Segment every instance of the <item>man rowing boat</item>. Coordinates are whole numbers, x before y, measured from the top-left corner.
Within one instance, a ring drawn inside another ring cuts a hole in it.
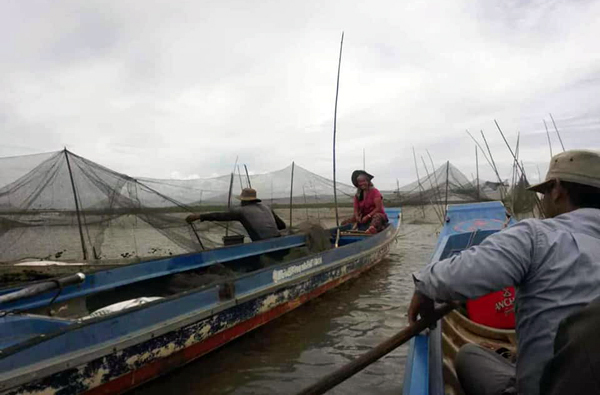
[[[545,181],[528,189],[544,194],[542,204],[547,220],[532,219],[524,220],[505,230],[489,236],[484,242],[448,259],[431,263],[414,275],[415,291],[408,312],[410,322],[414,322],[418,316],[428,316],[433,308],[433,300],[442,301],[473,299],[506,287],[515,286],[517,290],[515,307],[518,350],[516,367],[495,353],[471,344],[462,347],[456,358],[457,373],[467,395],[515,393],[535,395],[539,393],[540,379],[544,366],[552,357],[554,340],[559,324],[563,319],[581,309],[600,295],[600,156],[597,152],[574,150],[561,153],[552,158]]]

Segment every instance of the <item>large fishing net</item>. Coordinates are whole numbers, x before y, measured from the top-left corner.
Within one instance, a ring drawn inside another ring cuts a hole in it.
[[[44,260],[70,262],[123,263],[202,250],[222,246],[222,235],[245,234],[243,227],[237,223],[195,223],[193,227],[185,222],[185,217],[192,212],[227,210],[230,193],[236,197],[245,186],[256,188],[263,203],[277,207],[285,214],[291,195],[296,212],[309,209],[318,211],[333,205],[333,182],[294,164],[270,173],[247,176],[245,171],[215,178],[187,180],[166,180],[131,177],[112,170],[66,150],[56,152],[0,159],[0,263],[10,263],[27,260]],[[338,201],[348,204],[356,191],[352,186],[337,182]],[[289,224],[290,218],[281,213],[282,218]],[[239,204],[234,198],[230,204]]]
[[[397,189],[396,194],[401,204],[410,205],[415,205],[449,203],[460,203],[493,200],[497,200],[501,198],[502,189],[506,188],[504,184],[480,181],[476,179],[469,180],[460,170],[450,163],[447,162],[432,172],[427,169],[426,174],[411,183]]]

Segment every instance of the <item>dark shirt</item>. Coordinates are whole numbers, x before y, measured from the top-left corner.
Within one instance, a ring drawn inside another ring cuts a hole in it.
[[[280,236],[279,230],[287,228],[285,224],[269,207],[263,205],[259,202],[254,203],[250,203],[234,208],[227,212],[219,212],[200,214],[200,220],[217,221],[239,221],[244,227],[253,241],[263,240]]]
[[[568,317],[561,322],[554,342],[554,356],[545,367],[540,384],[540,393],[546,395],[596,394],[600,393],[600,298],[596,300],[580,311]],[[575,266],[573,270],[578,270]]]

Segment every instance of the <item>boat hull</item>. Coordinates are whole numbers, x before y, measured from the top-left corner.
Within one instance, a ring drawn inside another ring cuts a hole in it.
[[[142,329],[78,351],[0,375],[0,390],[9,394],[34,393],[121,393],[202,356],[236,338],[271,321],[370,269],[386,256],[396,235],[397,228],[390,226],[387,230],[369,239],[366,248],[361,249],[358,243],[322,253],[299,262],[292,262],[283,268],[267,271],[274,281],[271,285],[243,293],[244,283],[252,282],[257,273],[240,280],[234,287],[241,291],[229,300],[221,299],[212,309],[178,315],[173,319]],[[177,308],[177,300],[195,296],[191,293],[166,301]],[[83,323],[80,331],[93,330],[93,324]]]

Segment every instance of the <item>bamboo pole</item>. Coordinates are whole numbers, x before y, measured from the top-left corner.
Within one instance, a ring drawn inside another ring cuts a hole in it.
[[[491,161],[492,167],[497,177],[500,184],[499,191],[500,189],[501,200],[505,200],[504,199],[506,192],[504,188],[504,183],[500,176],[494,160],[486,138],[482,130],[480,130],[483,139],[487,149]]]
[[[245,171],[247,179],[248,187],[252,189],[251,182],[246,164],[244,164]]]
[[[565,151],[565,148],[562,140],[558,130],[555,122],[551,113],[549,113],[551,119],[554,126],[555,130],[560,142],[563,152]]]
[[[522,175],[523,175],[525,183],[526,182],[528,182],[524,169],[519,163],[517,158],[515,154],[513,152],[496,120],[494,120],[495,123],[505,143],[515,162],[520,169]],[[536,193],[534,198],[537,206],[541,216],[544,217],[545,215],[542,204],[541,203]]]
[[[232,172],[230,177],[230,181],[228,195],[228,203],[227,205],[229,211],[231,208],[231,201],[232,191],[234,179],[234,173]],[[226,236],[228,236],[229,228],[229,222],[227,222],[226,229]]]
[[[439,185],[437,177],[437,172],[433,161],[430,153],[427,148],[426,151],[429,158],[432,168],[436,185],[435,194],[436,192],[436,199],[439,203],[439,210],[441,214],[444,210],[441,204],[441,192],[439,188]]]
[[[423,192],[423,188],[421,184],[418,169],[415,150],[414,146],[412,148],[415,167],[417,177],[417,181],[418,185],[420,198],[423,218],[425,217],[424,203]]]
[[[366,161],[365,154],[365,150],[363,147],[363,170],[366,171]]]
[[[293,219],[293,190],[294,174],[294,170],[295,164],[296,163],[292,162],[291,176],[290,195],[289,209],[290,211],[290,225],[289,223],[290,228],[292,227]]]
[[[552,148],[550,137],[546,122],[544,119],[543,121],[547,135],[548,143],[549,145],[550,155],[551,159],[553,157],[553,153]]]
[[[340,233],[339,226],[340,226],[339,217],[337,196],[336,175],[336,144],[337,122],[337,109],[339,90],[339,85],[341,65],[343,44],[344,32],[342,32],[339,55],[338,69],[337,73],[336,94],[334,111],[333,146],[333,178],[334,200],[335,207],[336,229],[337,227],[335,246],[336,248],[338,246]]]
[[[237,165],[237,171],[239,179],[240,185],[240,190],[243,190],[244,188],[243,184],[242,179],[241,173],[239,165]]]
[[[431,187],[432,187],[432,191],[435,191],[433,184],[433,182],[428,170],[427,166],[424,160],[423,156],[421,156],[422,162],[425,168],[425,170],[427,175],[427,179],[429,179]],[[444,224],[443,218],[442,217],[442,213],[439,212],[436,204],[432,203],[430,198],[430,201],[436,214],[442,225]]]
[[[87,261],[87,251],[84,239],[80,215],[79,203],[71,167],[68,154],[69,153],[65,147],[64,152],[69,173],[71,183],[74,197],[76,212],[81,243],[83,255],[83,259]]]
[[[447,217],[448,206],[448,202],[449,182],[449,161],[447,161],[446,168],[446,181],[445,200],[445,208],[444,219],[448,218]]]
[[[477,196],[477,200],[478,202],[481,201],[480,192],[479,173],[478,158],[478,148],[479,147],[475,146],[476,166],[476,178]]]
[[[302,186],[304,201],[306,213],[306,220],[309,221],[309,213],[308,208],[306,195],[305,191],[305,187],[304,185]]]

